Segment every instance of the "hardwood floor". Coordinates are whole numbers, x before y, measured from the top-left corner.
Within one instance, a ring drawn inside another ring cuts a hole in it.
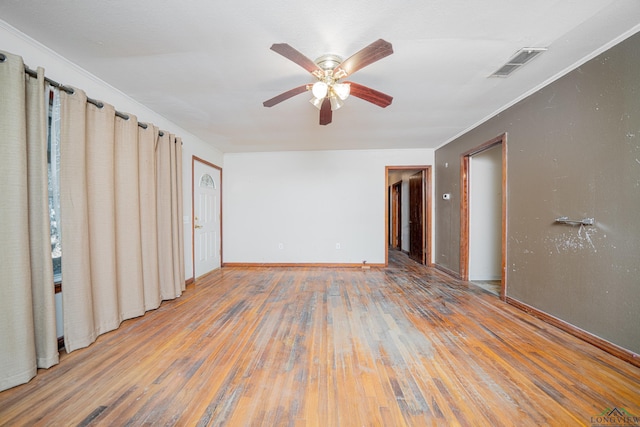
[[[418,265],[399,252],[391,252],[389,268],[364,270],[353,268],[222,268],[190,286],[180,299],[165,302],[159,309],[123,323],[120,329],[102,336],[91,347],[61,356],[61,364],[40,373],[29,383],[0,393],[0,425],[111,425],[350,426],[458,425],[477,426],[591,425],[605,409],[619,408],[640,417],[640,369],[618,359],[500,301],[497,297],[469,283],[453,280],[432,269]]]
[[[471,283],[482,288],[487,291],[497,296],[500,296],[501,284],[500,280],[472,280]]]

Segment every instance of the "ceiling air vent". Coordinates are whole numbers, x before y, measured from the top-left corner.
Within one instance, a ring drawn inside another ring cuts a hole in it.
[[[519,68],[530,61],[541,53],[547,50],[547,48],[522,48],[504,65],[492,74],[490,77],[506,77]]]

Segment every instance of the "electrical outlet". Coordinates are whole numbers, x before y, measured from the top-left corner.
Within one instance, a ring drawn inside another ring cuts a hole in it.
[[[341,244],[340,243],[336,243],[336,249],[339,249],[337,250],[341,249]]]
[[[282,250],[284,249],[284,245],[283,243],[279,243],[278,245],[278,249]]]

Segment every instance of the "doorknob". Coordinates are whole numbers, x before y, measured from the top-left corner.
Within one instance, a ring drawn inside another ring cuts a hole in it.
[[[202,228],[204,226],[198,225],[197,224],[193,227],[196,229]]]

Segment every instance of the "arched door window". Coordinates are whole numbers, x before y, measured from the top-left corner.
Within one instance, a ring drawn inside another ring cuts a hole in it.
[[[203,174],[201,177],[200,181],[199,186],[203,188],[210,188],[215,190],[216,186],[214,181],[212,177],[208,174]]]

